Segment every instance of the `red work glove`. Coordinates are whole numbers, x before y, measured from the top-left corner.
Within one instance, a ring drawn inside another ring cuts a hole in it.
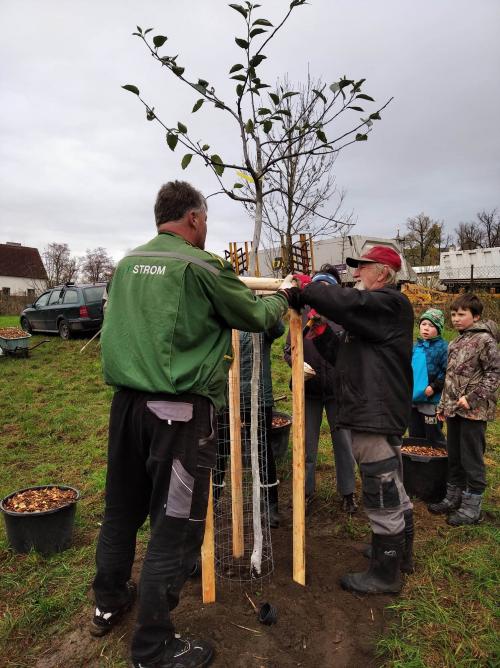
[[[304,274],[294,274],[293,277],[298,283],[298,287],[302,288],[306,286],[308,284],[312,282],[312,278],[308,275]]]
[[[314,310],[314,309],[310,309],[308,316],[308,320],[304,328],[304,332],[305,338],[309,339],[313,339],[321,335],[325,332],[327,325],[323,318]]]

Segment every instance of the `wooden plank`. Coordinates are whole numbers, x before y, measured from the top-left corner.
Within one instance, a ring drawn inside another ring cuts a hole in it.
[[[214,535],[214,522],[213,503],[212,478],[210,475],[210,480],[209,495],[206,520],[204,539],[201,550],[202,572],[202,591],[203,603],[211,603],[215,602],[216,593],[215,586],[215,564]]]
[[[229,410],[230,444],[231,484],[233,557],[238,558],[243,557],[244,551],[243,495],[242,480],[241,422],[240,409],[240,372],[239,333],[236,329],[232,331],[233,361],[229,373]]]
[[[248,287],[253,290],[277,291],[280,287],[284,279],[279,278],[265,277],[243,276],[237,277]]]
[[[300,314],[291,309],[289,312],[290,316],[290,327],[293,393],[292,398],[292,405],[293,421],[292,426],[293,460],[292,466],[293,470],[293,580],[300,584],[305,585],[305,423],[304,400],[304,369],[302,319]]]

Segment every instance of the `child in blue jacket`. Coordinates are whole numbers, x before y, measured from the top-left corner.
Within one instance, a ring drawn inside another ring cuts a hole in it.
[[[424,438],[428,440],[433,447],[447,447],[442,431],[442,424],[436,419],[436,407],[439,402],[444,384],[447,364],[447,342],[440,336],[444,325],[444,313],[440,310],[433,307],[423,312],[419,320],[420,336],[414,346],[413,352],[412,363],[414,382],[413,389],[413,402],[409,433],[411,437]]]

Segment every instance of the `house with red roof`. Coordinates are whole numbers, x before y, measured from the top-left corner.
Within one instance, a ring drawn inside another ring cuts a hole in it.
[[[0,245],[0,292],[4,297],[13,296],[25,296],[33,298],[47,287],[47,274],[38,249],[24,246],[20,243],[14,242],[8,242]]]

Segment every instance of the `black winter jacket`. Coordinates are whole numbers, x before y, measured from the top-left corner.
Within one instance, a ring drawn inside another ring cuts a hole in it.
[[[308,363],[315,371],[316,375],[305,382],[305,396],[313,398],[320,398],[324,401],[333,399],[335,395],[335,374],[333,365],[335,361],[334,355],[330,356],[329,361],[322,356],[316,347],[312,339],[308,339],[304,336],[303,345],[304,361]],[[284,358],[288,365],[291,366],[291,350],[290,331],[287,336],[286,343],[284,350]],[[303,312],[302,319],[302,325],[305,326],[309,318],[308,314],[309,308]],[[327,323],[333,332],[342,331],[340,327],[338,327],[332,323]]]
[[[388,286],[376,290],[366,291],[319,283],[311,283],[301,292],[301,302],[312,307],[325,317],[338,323],[346,330],[340,339],[327,328],[324,335],[314,340],[320,353],[328,360],[335,359],[337,423],[339,427],[359,431],[402,436],[407,428],[411,411],[412,389],[413,382],[411,364],[413,341],[413,310],[408,299],[395,288]]]

